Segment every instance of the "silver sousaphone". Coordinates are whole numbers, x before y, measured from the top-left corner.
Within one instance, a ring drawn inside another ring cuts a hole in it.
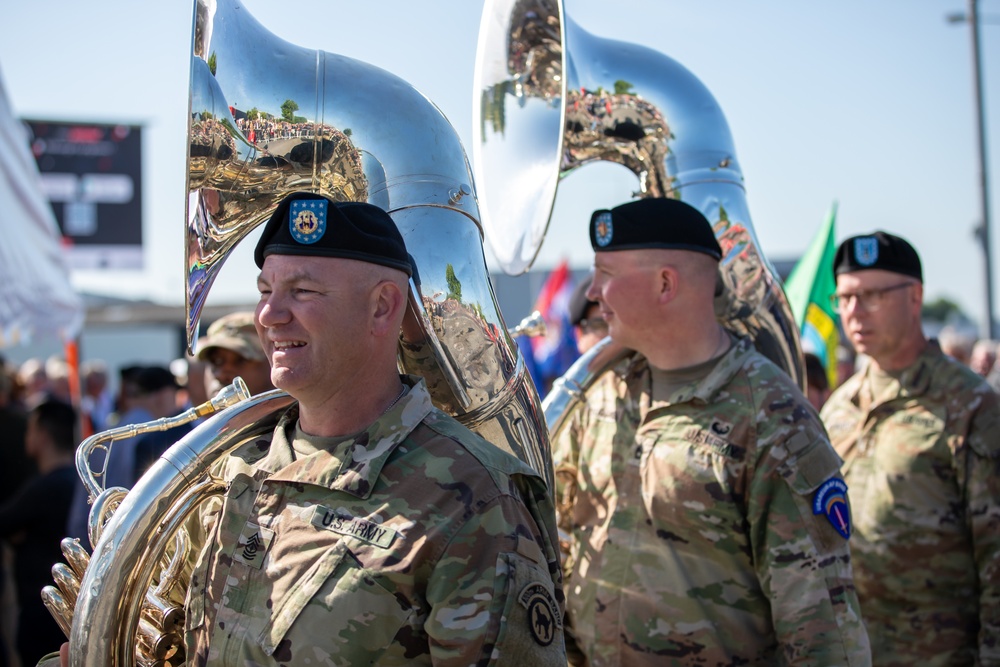
[[[237,0],[196,0],[192,44],[185,226],[187,337],[190,346],[210,287],[233,247],[269,217],[284,195],[305,189],[339,201],[368,201],[386,210],[400,229],[415,265],[409,302],[420,332],[417,346],[400,347],[400,370],[425,375],[434,403],[501,449],[508,450],[552,481],[547,433],[538,396],[496,304],[485,261],[479,208],[467,155],[454,129],[433,103],[403,80],[377,67],[340,55],[295,46],[270,34]],[[181,665],[185,566],[164,555],[181,551],[173,537],[202,502],[220,493],[223,487],[210,473],[214,462],[248,440],[269,433],[291,398],[276,390],[226,407],[173,446],[128,494],[106,488],[95,500],[92,534],[98,539],[89,560],[78,548],[66,549],[71,568],[63,568],[49,599],[51,611],[70,632],[72,666]],[[114,437],[104,436],[94,446],[109,447]]]
[[[474,88],[472,152],[487,239],[504,271],[515,275],[531,267],[545,238],[560,179],[592,161],[621,163],[638,177],[638,197],[676,197],[698,208],[711,222],[724,254],[720,267],[722,290],[716,301],[716,314],[727,329],[750,337],[758,349],[803,384],[804,365],[797,327],[782,289],[755,236],[746,202],[744,182],[727,122],[713,95],[692,73],[668,56],[643,46],[597,37],[580,28],[566,13],[563,0],[485,0],[480,30]],[[590,383],[616,358],[606,342],[581,359],[545,399],[545,414],[552,434]],[[629,199],[625,194],[620,201],[604,202],[593,208],[610,207]],[[586,220],[579,221],[580,234],[586,234]]]

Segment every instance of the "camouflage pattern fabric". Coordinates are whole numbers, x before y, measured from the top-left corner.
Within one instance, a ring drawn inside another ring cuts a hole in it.
[[[600,378],[555,444],[558,501],[572,504],[572,573],[567,581],[568,635],[591,666],[738,665],[870,665],[869,648],[852,579],[848,541],[839,534],[825,514],[812,513],[817,490],[839,477],[839,462],[814,411],[791,379],[743,339],[739,339],[704,378],[664,393],[662,376],[638,355]],[[565,484],[567,473],[577,484]]]
[[[845,461],[843,469],[854,514],[856,533],[852,541],[856,582],[876,664],[889,666],[1000,665],[1000,413],[997,396],[980,376],[930,347],[879,396],[873,396],[871,365],[837,388],[821,412],[834,446]]]
[[[566,665],[562,620],[564,602],[556,543],[543,527],[554,524],[554,512],[544,483],[530,468],[476,436],[433,406],[421,379],[407,377],[412,389],[367,431],[300,458],[292,454],[297,408],[293,407],[282,418],[271,439],[248,443],[225,463],[224,477],[230,483],[223,500],[199,518],[200,525],[212,527],[209,541],[194,570],[188,596],[186,637],[189,665],[455,665]]]

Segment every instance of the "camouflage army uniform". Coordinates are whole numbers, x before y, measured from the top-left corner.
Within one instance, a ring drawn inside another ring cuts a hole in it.
[[[215,527],[194,571],[188,597],[186,643],[192,665],[519,665],[566,665],[562,620],[563,598],[557,552],[544,527],[555,521],[545,485],[530,468],[484,441],[432,406],[423,381],[410,377],[412,388],[391,410],[359,436],[338,440],[305,437],[322,449],[304,457],[293,456],[297,407],[282,417],[271,440],[249,443],[226,462],[224,476],[229,484],[223,506],[199,518],[202,525]]]
[[[593,667],[620,665],[869,665],[869,650],[852,581],[848,541],[837,532],[825,513],[813,514],[816,489],[838,481],[840,461],[827,440],[817,416],[788,376],[754,350],[748,339],[739,339],[703,378],[664,394],[661,374],[638,355],[602,377],[559,438],[554,455],[558,479],[569,469],[579,486],[572,502],[572,572],[567,582],[567,605],[573,625],[568,630]],[[573,486],[559,483],[560,504]]]
[[[1000,414],[998,398],[980,376],[930,347],[910,367],[884,388],[882,396],[873,396],[871,366],[852,377],[832,395],[821,412],[833,443],[845,462],[843,468],[854,513],[856,534],[852,540],[856,584],[877,665],[1000,665]]]

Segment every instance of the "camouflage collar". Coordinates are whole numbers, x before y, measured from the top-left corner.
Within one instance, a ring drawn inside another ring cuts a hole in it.
[[[651,409],[694,400],[699,400],[705,403],[709,403],[717,392],[728,383],[744,365],[748,356],[754,352],[754,348],[749,338],[732,336],[733,342],[729,349],[719,360],[712,371],[701,380],[673,392],[669,395],[660,395],[656,390],[655,383],[651,390]],[[651,378],[654,371],[647,361],[643,359],[650,371]]]
[[[294,432],[294,421],[298,411],[287,413],[275,430],[270,449],[260,467],[272,472],[271,479],[294,483],[304,483],[346,492],[361,498],[369,496],[388,458],[400,443],[418,426],[433,408],[424,380],[417,376],[400,376],[410,389],[393,407],[362,432],[337,444],[331,451],[320,451],[299,460],[292,461],[290,437]]]
[[[882,398],[873,396],[871,375],[874,371],[870,362],[859,374],[859,380],[851,396],[852,403],[860,406],[867,405],[869,410],[875,405],[899,398],[907,398],[925,395],[930,389],[934,371],[944,359],[943,353],[933,345],[928,345],[911,365],[901,371],[894,385]]]

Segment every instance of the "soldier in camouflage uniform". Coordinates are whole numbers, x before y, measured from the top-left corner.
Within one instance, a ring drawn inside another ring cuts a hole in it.
[[[983,379],[927,342],[921,330],[922,275],[919,257],[908,241],[884,232],[850,238],[840,245],[835,260],[837,303],[846,333],[857,350],[870,358],[870,363],[836,390],[821,411],[833,445],[844,460],[843,470],[854,512],[856,532],[852,542],[856,583],[876,665],[893,666],[1000,665],[1000,414],[998,398]]]
[[[337,204],[313,194],[296,194],[283,201],[265,229],[256,250],[261,297],[256,313],[258,332],[271,362],[273,382],[297,399],[269,439],[250,443],[225,462],[226,495],[200,518],[209,540],[194,570],[189,593],[186,638],[190,665],[565,665],[561,581],[548,565],[559,560],[545,527],[555,520],[544,481],[529,467],[478,437],[433,406],[422,379],[396,373],[396,342],[405,306],[410,267],[402,239],[387,214],[368,204]]]
[[[713,298],[721,252],[708,221],[693,207],[672,199],[645,199],[593,214],[590,237],[595,253],[595,277],[587,297],[599,302],[613,341],[636,352],[599,379],[554,445],[560,511],[568,510],[572,570],[567,580],[568,640],[575,663],[599,667],[623,665],[870,665],[869,649],[853,584],[849,550],[850,514],[838,470],[840,464],[813,409],[792,380],[744,339],[732,336],[714,319]]]

